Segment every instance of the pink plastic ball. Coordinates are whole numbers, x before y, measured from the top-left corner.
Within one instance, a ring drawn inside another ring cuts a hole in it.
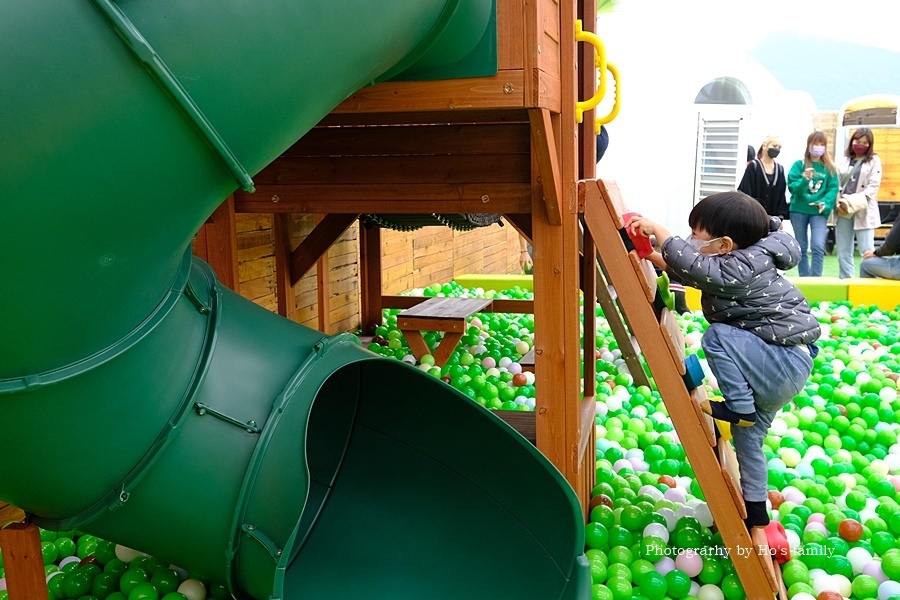
[[[482,321],[477,317],[473,317],[470,321],[470,326],[479,328],[482,327]]]
[[[703,564],[702,557],[695,550],[686,550],[685,552],[679,553],[675,560],[675,564],[676,568],[682,571],[692,578],[700,574]]]
[[[685,494],[683,490],[676,487],[677,488],[671,488],[665,491],[664,496],[667,500],[669,500],[678,504],[682,504],[685,502],[686,498]]]
[[[829,533],[826,526],[822,523],[816,522],[808,522],[805,528],[805,531],[814,530],[821,532],[827,536]]]
[[[522,372],[522,368],[521,363],[513,362],[508,365],[507,369],[509,373],[514,374],[518,374]]]
[[[797,504],[802,504],[806,497],[803,493],[796,489],[787,490],[783,495],[785,500]]]
[[[893,476],[889,479],[890,483],[894,486],[895,491],[900,492],[900,476]]]
[[[888,578],[884,573],[880,561],[871,561],[864,565],[861,572],[872,577],[880,584],[888,580]]]
[[[484,369],[488,369],[496,367],[496,360],[492,357],[485,357],[482,361],[482,366]]]
[[[825,519],[825,514],[816,512],[818,513],[813,513],[808,517],[807,521],[808,523],[815,522],[820,523],[824,523]]]

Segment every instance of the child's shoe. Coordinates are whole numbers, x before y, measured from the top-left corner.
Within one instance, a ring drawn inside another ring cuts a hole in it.
[[[744,503],[748,517],[744,521],[748,529],[755,527],[765,527],[769,525],[770,521],[765,501],[745,501]]]
[[[755,411],[751,413],[737,413],[726,407],[724,402],[713,402],[706,400],[701,403],[701,410],[712,417],[717,420],[724,421],[742,427],[750,427],[754,425],[758,416]]]

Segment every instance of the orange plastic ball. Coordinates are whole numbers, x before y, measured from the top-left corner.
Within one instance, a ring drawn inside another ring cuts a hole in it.
[[[861,540],[863,533],[863,527],[859,522],[853,519],[845,519],[838,525],[838,533],[840,537],[849,542],[855,542]]]
[[[675,480],[672,476],[667,475],[663,475],[658,478],[658,483],[663,484],[671,488],[675,488],[677,484]]]
[[[770,490],[768,493],[768,497],[774,511],[776,510],[781,506],[785,500],[783,495],[781,492],[774,490]]]
[[[821,591],[816,598],[816,600],[843,600],[843,596],[839,592],[833,591]]]
[[[591,500],[589,506],[590,511],[598,505],[604,505],[614,509],[613,500],[607,495],[601,493],[594,496]]]

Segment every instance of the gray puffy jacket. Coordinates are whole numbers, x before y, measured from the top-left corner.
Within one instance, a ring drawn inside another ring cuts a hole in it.
[[[671,237],[662,245],[662,253],[670,273],[685,285],[697,288],[702,292],[701,302],[704,315],[710,323],[725,323],[751,331],[768,343],[787,346],[814,343],[820,336],[819,325],[802,293],[778,271],[793,268],[800,260],[800,248],[795,239],[784,231],[775,231],[748,248],[735,250],[725,255],[703,255],[682,238]]]

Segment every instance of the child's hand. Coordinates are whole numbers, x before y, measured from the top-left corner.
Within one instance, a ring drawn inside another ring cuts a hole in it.
[[[625,226],[633,233],[638,233],[645,237],[649,237],[655,234],[657,229],[656,223],[644,217],[633,217]]]

